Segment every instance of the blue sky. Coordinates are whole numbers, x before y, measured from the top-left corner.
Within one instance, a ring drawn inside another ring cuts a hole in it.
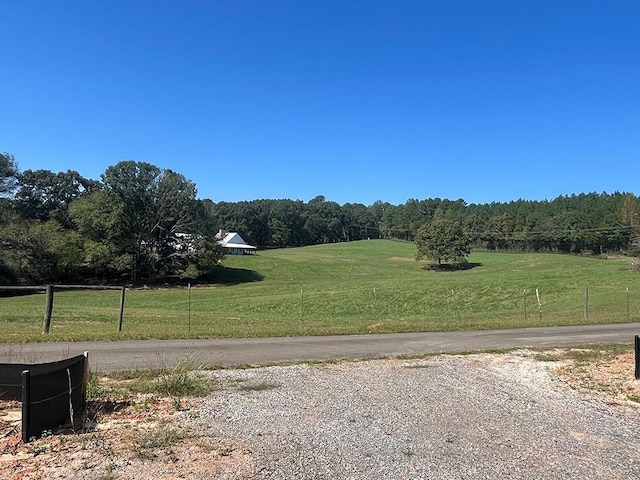
[[[105,169],[121,160],[144,161],[180,172],[197,184],[199,197],[219,202],[274,198],[309,200],[319,194],[339,203],[386,201],[397,205],[411,198],[462,198],[471,203],[503,202],[520,199],[551,199],[563,194],[622,191],[640,193],[640,11],[639,1],[487,0],[483,1],[277,0],[99,0],[0,0],[2,23],[0,93],[0,151],[13,153],[21,169],[75,170],[97,180]]]

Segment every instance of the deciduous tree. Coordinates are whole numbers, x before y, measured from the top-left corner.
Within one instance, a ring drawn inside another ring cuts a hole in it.
[[[426,258],[436,262],[440,266],[443,260],[458,264],[466,263],[470,250],[470,242],[459,223],[448,219],[435,219],[431,223],[423,225],[418,231],[416,236],[417,254],[416,260],[420,260]]]
[[[194,183],[188,180],[182,175],[168,169],[164,170],[146,162],[124,161],[108,168],[102,176],[105,191],[114,207],[114,229],[111,237],[114,244],[118,246],[122,252],[132,255],[131,280],[137,282],[141,268],[147,269],[151,282],[155,280],[156,274],[162,269],[172,270],[174,262],[182,260],[190,253],[191,249],[175,249],[176,245],[184,242],[184,235],[194,234],[194,216],[196,209],[196,188]]]
[[[8,153],[0,153],[0,197],[8,196],[15,190],[18,171],[18,166],[13,156]]]
[[[90,193],[98,188],[98,182],[83,177],[76,171],[69,170],[65,172],[59,172],[55,173],[49,170],[40,169],[38,170],[26,170],[18,175],[19,188],[14,199],[14,208],[23,218],[44,221],[55,220],[66,228],[72,228],[68,212],[69,204],[82,196]]]

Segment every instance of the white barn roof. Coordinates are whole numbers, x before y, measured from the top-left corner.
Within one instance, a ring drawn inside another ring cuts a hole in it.
[[[250,250],[258,248],[247,244],[238,233],[234,232],[229,232],[218,242],[220,246],[227,248],[237,248]]]

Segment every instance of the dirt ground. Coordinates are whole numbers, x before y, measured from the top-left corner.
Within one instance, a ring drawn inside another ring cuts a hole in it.
[[[202,400],[196,398],[176,399],[145,395],[135,395],[125,399],[103,398],[89,402],[87,420],[81,432],[75,433],[69,429],[58,431],[51,435],[27,444],[22,443],[20,437],[20,404],[16,402],[0,402],[0,478],[11,480],[60,479],[123,479],[158,478],[167,479],[190,478],[244,478],[249,469],[251,452],[247,446],[230,444],[205,432],[185,431],[182,420],[185,414],[197,416]],[[527,357],[519,357],[524,361],[535,361],[546,369],[552,361],[552,371],[565,387],[596,396],[609,408],[614,409],[622,406],[640,408],[640,382],[633,379],[634,365],[633,353],[627,352],[584,361],[566,356],[566,350],[555,349],[544,352],[533,352]],[[481,354],[499,360],[507,354]]]

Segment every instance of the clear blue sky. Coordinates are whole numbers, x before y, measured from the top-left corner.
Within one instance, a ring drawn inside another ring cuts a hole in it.
[[[636,0],[472,0],[415,1],[345,0],[0,0],[2,35],[0,43],[0,151],[13,153],[21,169],[75,170],[97,180],[105,169],[121,160],[145,161],[183,174],[198,185],[199,197],[219,202],[273,198],[310,199],[320,194],[337,203],[387,201],[397,205],[411,198],[464,198],[468,203],[553,198],[562,194],[624,191],[640,194],[640,1]]]

